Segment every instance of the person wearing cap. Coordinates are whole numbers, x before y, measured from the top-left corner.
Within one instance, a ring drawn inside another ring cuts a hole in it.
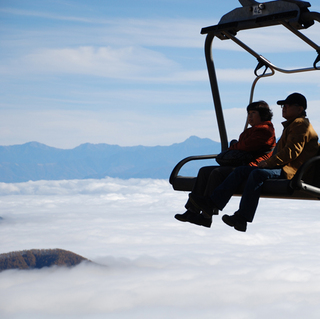
[[[292,179],[298,169],[303,163],[317,154],[319,148],[318,141],[318,136],[306,116],[307,100],[301,93],[292,93],[285,100],[281,100],[276,103],[282,107],[282,116],[287,120],[282,123],[284,130],[271,157],[266,160],[260,162],[257,167],[241,166],[235,169],[213,192],[210,196],[200,197],[194,194],[190,194],[189,200],[200,210],[205,217],[210,218],[212,210],[216,208],[222,210],[226,205],[239,186],[247,179],[245,186],[240,202],[239,209],[232,215],[225,215],[221,218],[225,223],[239,231],[246,231],[248,222],[252,222],[258,205],[262,186],[265,180],[270,179],[285,178]]]
[[[267,160],[260,163],[259,168],[276,167],[282,167],[284,176],[288,179],[292,179],[299,167],[307,160],[317,154],[318,148],[318,137],[312,126],[306,116],[307,101],[303,95],[298,93],[293,93],[284,100],[277,101],[277,104],[282,106],[282,116],[287,120],[282,123],[284,129],[281,137],[277,144],[277,153]]]
[[[274,127],[271,121],[273,114],[268,105],[265,101],[259,101],[248,104],[247,109],[248,123],[251,127],[244,130],[239,137],[238,141],[234,140],[234,142],[229,148],[229,150],[238,150],[250,153],[254,157],[247,165],[257,167],[257,164],[271,157],[272,151],[276,144]],[[228,166],[205,166],[200,169],[197,176],[196,182],[193,188],[192,193],[202,196],[210,195],[213,191],[234,169],[234,167]],[[202,226],[210,227],[212,222],[212,218],[205,218],[189,199],[185,205],[186,213],[174,215],[176,219],[182,222],[188,222]],[[218,210],[214,210],[213,214],[218,214]]]

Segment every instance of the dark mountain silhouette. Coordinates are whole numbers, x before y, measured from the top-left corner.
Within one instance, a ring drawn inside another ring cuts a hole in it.
[[[72,252],[60,249],[31,249],[33,250],[28,250],[12,252],[3,254],[0,254],[0,271],[11,269],[39,269],[45,267],[50,267],[55,265],[60,266],[67,266],[69,267],[77,265],[83,261],[90,261],[83,257]]]
[[[5,146],[0,146],[0,182],[21,182],[41,180],[81,179],[94,178],[99,179],[107,176],[125,179],[132,178],[154,178],[167,179],[176,163],[187,156],[193,155],[214,154],[220,152],[220,143],[207,139],[203,139],[193,136],[181,143],[177,143],[169,146],[160,146],[148,147],[144,146],[122,147],[117,145],[99,144],[83,144],[73,149],[60,149],[47,146],[36,142],[32,142],[21,145]],[[184,169],[183,173],[186,175],[193,175],[197,173],[199,167],[214,163],[213,159],[210,161],[197,161],[197,163],[190,163]]]

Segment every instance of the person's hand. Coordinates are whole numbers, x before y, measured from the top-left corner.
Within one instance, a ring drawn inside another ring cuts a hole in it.
[[[258,163],[258,167],[261,168],[267,168],[268,166],[267,162],[266,161],[262,161]]]

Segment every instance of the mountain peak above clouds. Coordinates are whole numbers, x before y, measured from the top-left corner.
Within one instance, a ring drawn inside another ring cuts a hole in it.
[[[31,250],[17,251],[8,253],[0,254],[0,271],[12,269],[39,269],[44,267],[59,266],[67,266],[69,267],[77,265],[83,261],[90,261],[83,257],[72,252],[60,249],[33,249]]]
[[[212,140],[208,138],[200,138],[196,136],[191,136],[182,143],[184,143],[190,146],[195,146],[195,147],[200,144],[201,145],[206,145],[204,144],[212,145]],[[220,146],[220,143],[219,144]]]

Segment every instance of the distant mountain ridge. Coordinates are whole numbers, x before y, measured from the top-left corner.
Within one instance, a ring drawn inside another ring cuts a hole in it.
[[[133,178],[152,178],[167,179],[176,163],[185,157],[192,155],[214,154],[220,152],[220,143],[207,139],[200,138],[192,136],[182,143],[176,143],[169,146],[160,146],[148,147],[144,146],[122,147],[117,145],[101,144],[95,144],[85,143],[73,149],[64,150],[52,147],[36,142],[30,142],[22,145],[4,146],[0,146],[0,182],[4,182],[9,183],[42,180],[83,179],[93,178],[98,179],[106,177],[116,177],[124,179]],[[201,161],[201,163],[193,163],[188,165],[184,170],[184,174],[195,175],[199,166],[204,166],[209,161]],[[210,161],[211,165],[215,161]]]

